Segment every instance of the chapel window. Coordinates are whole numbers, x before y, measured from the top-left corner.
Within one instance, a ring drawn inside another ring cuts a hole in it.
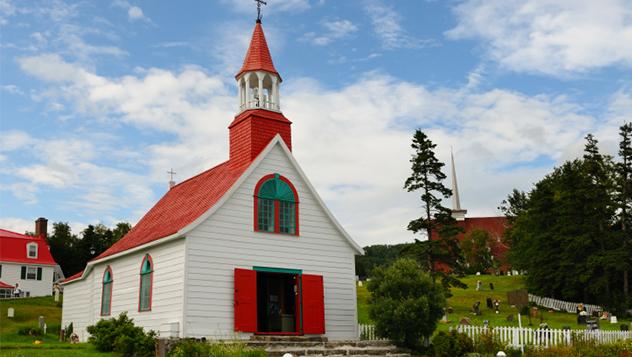
[[[255,190],[255,230],[264,232],[279,233],[294,235],[298,235],[298,199],[296,191],[290,181],[278,174],[264,176],[259,182]]]
[[[111,312],[112,292],[113,277],[111,269],[109,265],[105,270],[103,275],[102,286],[101,311],[101,316],[109,316]]]
[[[150,311],[151,309],[152,296],[153,274],[153,263],[150,255],[146,254],[141,265],[140,278],[139,308],[139,311]]]

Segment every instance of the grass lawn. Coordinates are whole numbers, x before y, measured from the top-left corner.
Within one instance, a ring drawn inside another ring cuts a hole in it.
[[[56,303],[52,297],[37,297],[35,298],[26,298],[15,300],[0,300],[0,356],[45,356],[49,357],[64,356],[113,356],[113,354],[97,352],[92,345],[84,343],[72,345],[68,343],[57,341],[61,322],[61,304]],[[47,334],[43,336],[26,336],[18,334],[18,330],[24,327],[37,327],[39,316],[43,316],[47,325]],[[7,311],[10,306],[14,308],[14,318],[8,318]],[[41,344],[35,345],[34,340],[41,340]]]
[[[448,306],[453,307],[453,313],[448,316],[449,323],[439,323],[438,330],[447,330],[451,327],[455,327],[461,318],[466,317],[470,319],[473,325],[483,325],[483,320],[489,320],[491,326],[518,326],[517,316],[518,310],[509,306],[507,302],[507,292],[525,288],[524,283],[521,276],[497,276],[485,275],[477,276],[473,275],[465,277],[461,280],[468,285],[468,289],[452,289],[453,296],[448,300]],[[586,326],[576,324],[576,315],[564,312],[551,312],[541,309],[541,318],[548,324],[550,328],[559,329],[565,326],[569,326],[573,329],[584,329]],[[366,286],[358,287],[358,318],[360,323],[371,323],[368,313],[368,301],[371,294],[366,290]],[[619,330],[620,324],[625,323],[630,324],[630,320],[619,320],[618,324],[601,321],[600,328],[604,330]],[[486,308],[486,297],[500,300],[500,314],[495,314],[494,310]],[[481,301],[481,316],[475,316],[470,312],[475,301]],[[537,328],[540,322],[540,317],[532,319],[530,327]],[[529,327],[529,317],[523,316],[522,323],[523,327]],[[482,291],[476,291],[476,280],[482,280]],[[515,321],[508,321],[507,318],[511,313]],[[494,283],[494,291],[490,290],[489,283]]]

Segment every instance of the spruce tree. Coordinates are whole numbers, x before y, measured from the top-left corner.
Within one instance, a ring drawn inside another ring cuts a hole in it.
[[[447,176],[441,170],[444,164],[437,159],[434,152],[436,145],[420,130],[416,130],[411,145],[415,152],[410,160],[412,174],[406,181],[404,187],[408,192],[421,191],[420,197],[424,211],[420,217],[411,221],[408,225],[407,229],[415,233],[424,232],[427,237],[426,241],[415,240],[415,244],[407,251],[424,261],[434,280],[436,276],[436,263],[442,263],[450,268],[454,269],[461,255],[458,242],[455,237],[461,230],[456,226],[455,221],[451,214],[451,210],[442,205],[442,199],[451,197],[452,193],[443,183]],[[450,285],[463,285],[458,282],[449,282]]]
[[[626,123],[620,127],[619,133],[621,140],[619,146],[619,155],[621,160],[617,165],[617,203],[620,210],[620,217],[619,217],[622,236],[623,266],[623,291],[624,299],[627,299],[629,295],[629,271],[631,263],[632,252],[628,252],[628,246],[632,244],[630,240],[629,227],[632,199],[632,123]]]

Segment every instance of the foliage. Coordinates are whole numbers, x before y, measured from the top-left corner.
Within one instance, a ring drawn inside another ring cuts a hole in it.
[[[69,341],[70,337],[74,331],[73,321],[65,328],[64,333],[64,339]]]
[[[475,343],[474,347],[477,352],[484,353],[494,353],[500,350],[505,349],[505,345],[500,341],[498,337],[493,335],[491,331],[488,333],[482,333],[478,339]]]
[[[467,233],[461,243],[461,247],[466,267],[464,268],[466,273],[471,274],[478,272],[485,272],[492,268],[494,264],[491,251],[493,242],[488,232],[484,230],[476,228]]]
[[[509,260],[515,268],[528,272],[526,282],[530,293],[571,301],[580,301],[602,305],[614,309],[624,309],[623,288],[613,288],[617,286],[624,286],[624,272],[632,255],[628,248],[622,249],[625,240],[619,238],[617,216],[616,188],[617,174],[612,158],[599,152],[597,140],[591,135],[587,135],[584,158],[566,162],[545,177],[527,194],[515,190],[501,206],[512,225],[506,232],[506,238],[510,243]]]
[[[433,337],[432,344],[434,352],[434,356],[439,357],[458,357],[463,356],[467,353],[474,352],[474,347],[473,342],[467,335],[453,331],[447,333],[442,331]]]
[[[26,326],[21,328],[16,332],[20,335],[29,336],[42,336],[44,333],[43,329],[42,329],[38,327],[32,327]]]
[[[198,342],[194,340],[183,340],[174,346],[173,350],[169,353],[169,357],[253,357],[267,357],[265,350],[261,349],[249,348],[245,345],[240,343],[215,343],[211,344],[204,342]]]
[[[88,341],[96,346],[97,350],[104,352],[114,351],[120,353],[124,356],[135,357],[152,356],[155,352],[155,346],[154,342],[155,336],[155,332],[151,331],[145,333],[142,327],[138,327],[133,324],[133,319],[128,318],[126,313],[121,313],[118,318],[104,319],[99,320],[95,325],[88,326],[87,330],[91,335]]]
[[[607,357],[618,356],[623,357],[628,356],[632,356],[632,340],[626,340],[614,343],[604,344],[597,345],[595,342],[590,341],[579,343],[575,343],[570,346],[558,346],[546,348],[526,348],[524,356],[527,357]]]
[[[442,317],[445,304],[444,289],[433,281],[415,260],[403,258],[396,261],[388,268],[376,268],[367,289],[373,294],[369,306],[369,313],[371,318],[375,323],[377,335],[389,338],[399,345],[418,350],[421,346],[421,337],[430,337],[437,325],[437,321]]]
[[[47,238],[51,253],[53,257],[59,264],[66,277],[70,276],[82,270],[85,266],[87,262],[107,249],[131,230],[131,225],[126,222],[121,222],[116,224],[115,228],[111,229],[102,224],[90,225],[82,232],[81,238],[72,233],[71,229],[68,223],[64,222],[55,222],[53,225],[53,232]]]
[[[615,200],[618,210],[618,219],[620,223],[621,248],[624,253],[624,258],[621,262],[622,269],[623,291],[623,298],[627,300],[627,306],[632,306],[632,300],[629,294],[629,271],[632,266],[632,238],[629,233],[632,210],[632,123],[627,123],[620,127],[620,137],[619,152],[620,162],[616,164],[616,169]]]
[[[393,263],[396,259],[400,257],[403,250],[412,244],[410,243],[402,243],[404,244],[388,245],[375,245],[364,247],[364,254],[355,257],[356,274],[363,280],[371,275],[373,268],[380,266],[387,266]]]
[[[405,182],[404,187],[408,192],[421,191],[420,197],[424,211],[420,217],[411,221],[408,225],[407,229],[415,233],[423,232],[428,239],[424,241],[416,240],[413,248],[408,252],[417,258],[431,273],[433,280],[435,276],[436,266],[438,262],[452,269],[455,268],[461,255],[456,235],[463,231],[456,224],[450,210],[441,204],[442,199],[451,197],[452,193],[443,183],[446,177],[442,170],[444,164],[437,159],[434,152],[436,145],[420,130],[416,130],[412,142],[414,153],[411,159],[411,175]]]

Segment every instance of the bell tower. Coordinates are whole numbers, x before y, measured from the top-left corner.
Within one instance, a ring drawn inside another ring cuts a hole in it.
[[[279,133],[286,144],[291,151],[291,122],[281,113],[279,88],[282,79],[274,66],[265,37],[260,17],[256,22],[249,47],[241,69],[235,76],[238,88],[238,113],[229,127],[230,135],[230,162],[231,168],[238,168],[250,164],[272,139]]]

